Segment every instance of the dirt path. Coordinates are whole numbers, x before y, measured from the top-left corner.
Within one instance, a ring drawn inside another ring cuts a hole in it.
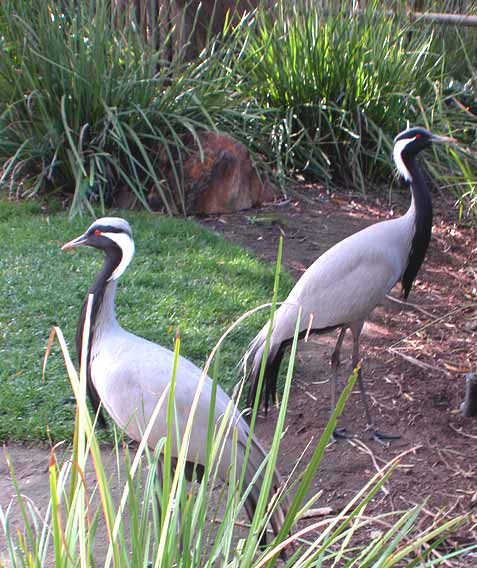
[[[319,506],[329,505],[337,512],[365,483],[378,467],[403,451],[413,448],[387,484],[387,492],[378,494],[367,510],[368,514],[404,509],[429,497],[422,522],[428,524],[462,513],[470,513],[470,523],[448,542],[448,546],[477,541],[477,420],[463,419],[457,411],[464,392],[464,372],[477,369],[477,231],[461,228],[446,220],[448,203],[437,211],[429,254],[406,306],[398,300],[389,300],[374,312],[362,335],[362,350],[365,378],[372,397],[373,412],[381,430],[401,433],[401,439],[383,448],[363,435],[361,439],[365,446],[347,442],[337,443],[328,449],[315,479],[315,486],[324,492]],[[248,247],[265,260],[275,262],[279,234],[285,234],[284,262],[297,279],[314,259],[336,242],[361,228],[391,215],[390,209],[374,201],[368,203],[342,198],[330,199],[317,188],[305,188],[285,206],[270,206],[262,210],[201,220],[203,224]],[[328,418],[329,400],[330,356],[337,336],[333,333],[300,346],[288,414],[287,430],[279,465],[284,474],[289,472],[308,443],[320,434]],[[9,445],[9,449],[22,490],[41,511],[45,509],[48,498],[48,448]],[[355,432],[364,432],[365,420],[357,391],[348,402],[342,424]],[[4,509],[10,501],[12,490],[4,455],[0,455],[0,504]],[[265,444],[271,440],[276,412],[272,410],[268,420],[260,420],[258,434]],[[343,349],[343,377],[348,376],[350,351],[348,342]],[[469,559],[452,566],[476,566],[477,558]],[[5,542],[0,528],[0,566]],[[407,204],[403,196],[403,204],[396,206],[396,215],[401,214]],[[106,460],[111,453],[105,449]]]

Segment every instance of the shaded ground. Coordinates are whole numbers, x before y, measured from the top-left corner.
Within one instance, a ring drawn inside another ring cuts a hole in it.
[[[406,305],[400,303],[398,290],[393,291],[394,299],[377,309],[363,331],[362,348],[365,378],[371,394],[374,415],[381,431],[401,433],[402,438],[384,448],[366,438],[364,431],[365,421],[358,393],[353,393],[341,422],[351,430],[363,433],[360,442],[342,442],[329,447],[314,484],[324,492],[319,506],[330,505],[336,512],[366,483],[377,468],[401,452],[414,448],[404,459],[386,486],[367,510],[368,514],[407,508],[429,496],[423,519],[428,524],[462,513],[470,513],[469,524],[448,542],[449,546],[477,540],[477,420],[463,419],[457,411],[464,392],[464,372],[477,369],[477,232],[473,229],[458,227],[449,220],[450,203],[437,207],[433,237],[427,259]],[[329,198],[317,188],[304,188],[285,205],[267,207],[259,211],[202,219],[203,224],[246,246],[268,261],[275,261],[279,234],[285,234],[284,262],[296,278],[327,248],[360,228],[392,216],[389,208],[373,200],[367,202],[345,198]],[[284,474],[290,471],[309,442],[319,436],[328,418],[329,400],[330,356],[337,336],[333,333],[300,346],[288,413],[288,430],[283,442],[280,467]],[[46,503],[48,494],[48,449],[11,446],[10,451],[22,490],[41,508]],[[0,456],[0,505],[8,505],[12,490],[3,456]],[[258,433],[265,444],[271,440],[277,410],[272,410],[268,420],[261,420]],[[350,347],[348,342],[343,349],[342,367],[343,381],[350,368]],[[475,556],[449,565],[470,567],[477,565]],[[405,194],[394,212],[401,215],[407,204]]]

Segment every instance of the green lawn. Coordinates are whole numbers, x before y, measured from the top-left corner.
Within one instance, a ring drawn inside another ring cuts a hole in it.
[[[71,253],[61,252],[60,245],[83,232],[93,219],[86,216],[69,221],[64,212],[45,214],[38,204],[15,205],[0,200],[0,337],[0,440],[36,440],[50,437],[55,440],[71,437],[74,414],[72,394],[59,349],[56,344],[49,359],[44,379],[42,379],[42,362],[48,335],[53,324],[60,325],[74,356],[74,337],[79,310],[86,291],[102,262],[102,253],[87,248]],[[197,223],[139,212],[128,212],[123,213],[132,226],[136,245],[136,255],[129,269],[121,279],[117,297],[117,316],[122,325],[133,332],[172,348],[176,329],[180,330],[183,354],[201,366],[224,330],[246,310],[270,300],[272,293],[274,268],[259,261],[246,251],[203,229]],[[222,385],[227,389],[236,381],[236,366],[246,346],[266,316],[248,320],[227,341],[221,352]],[[281,296],[291,284],[290,276],[283,275]]]

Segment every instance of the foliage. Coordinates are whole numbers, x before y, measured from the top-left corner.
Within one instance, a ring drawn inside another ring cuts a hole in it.
[[[351,14],[347,12],[325,13],[313,2],[303,2],[291,7],[282,2],[278,18],[265,11],[257,19],[255,32],[247,37],[247,56],[243,60],[241,89],[255,97],[258,103],[278,112],[279,118],[275,123],[271,137],[284,168],[320,181],[346,183],[364,190],[391,177],[392,163],[390,158],[393,137],[409,123],[413,124],[424,123],[437,132],[452,132],[466,144],[474,142],[476,121],[474,116],[457,105],[463,90],[453,78],[474,77],[470,54],[465,51],[477,47],[477,41],[460,42],[454,32],[434,34],[429,26],[418,23],[412,26],[399,18],[387,17],[374,5],[364,12]],[[452,183],[461,183],[466,171],[453,157],[442,153],[430,163],[432,169],[442,162],[439,173]],[[465,150],[458,155],[468,171],[475,168],[475,154]],[[467,91],[475,92],[475,84],[465,83]],[[445,49],[447,40],[456,49]]]
[[[214,129],[213,115],[232,105],[225,75],[217,76],[217,56],[210,53],[206,61],[187,66],[179,59],[167,64],[143,39],[137,25],[123,26],[121,12],[111,14],[108,0],[78,3],[74,0],[62,2],[45,2],[41,0],[7,0],[0,4],[0,31],[2,54],[0,61],[0,153],[3,181],[14,194],[36,195],[41,189],[73,196],[72,211],[76,212],[90,200],[110,203],[122,186],[129,187],[145,207],[147,193],[158,193],[168,213],[185,213],[185,205],[182,190],[172,194],[168,180],[176,180],[174,187],[179,188],[181,154],[184,150],[184,133],[196,136],[199,129]]]
[[[6,510],[0,509],[0,523],[6,535],[8,556],[12,565],[41,566],[54,563],[56,568],[91,565],[101,562],[106,566],[199,567],[228,566],[245,568],[275,566],[280,551],[288,545],[288,558],[281,564],[286,568],[301,568],[326,565],[367,566],[433,565],[467,552],[470,548],[446,553],[433,553],[449,533],[466,521],[461,516],[423,531],[417,524],[422,507],[375,518],[368,517],[365,512],[367,506],[387,480],[399,456],[379,471],[340,513],[318,522],[301,521],[303,527],[299,531],[296,524],[319,498],[319,493],[303,502],[332,431],[356,380],[356,374],[349,381],[303,475],[289,478],[276,497],[269,502],[268,494],[283,432],[294,358],[290,358],[284,396],[271,449],[264,463],[264,481],[253,519],[238,535],[243,507],[241,472],[232,459],[228,488],[217,488],[216,467],[221,457],[222,440],[232,426],[231,411],[218,426],[210,421],[204,440],[209,450],[202,483],[193,493],[188,492],[185,477],[186,447],[191,434],[192,414],[185,429],[175,471],[171,471],[170,455],[173,427],[153,451],[147,449],[148,433],[154,422],[154,412],[133,460],[127,450],[122,454],[117,448],[117,462],[127,464],[118,505],[112,497],[112,483],[103,465],[94,427],[86,406],[86,373],[84,366],[77,375],[60,329],[56,329],[77,406],[72,460],[58,464],[53,447],[49,467],[51,501],[46,513],[42,514],[20,494],[12,464],[10,471],[17,493],[16,504],[22,511],[23,525],[15,530],[10,521],[11,507]],[[296,489],[281,532],[276,538],[262,547],[260,543],[271,512],[293,483]],[[171,378],[171,390],[159,399],[155,411],[167,403],[170,424],[174,414],[173,394],[176,378],[173,374]],[[93,462],[97,481],[93,488],[85,483],[89,456]],[[156,475],[158,459],[164,459],[164,477],[161,484]],[[98,528],[106,524],[106,537],[99,538]],[[298,325],[291,353],[297,349]],[[376,535],[368,536],[374,526],[380,527]],[[176,342],[175,354],[178,358],[180,342]],[[96,505],[95,495],[100,495],[100,506]]]
[[[3,394],[0,398],[0,440],[42,440],[49,435],[55,441],[71,435],[74,410],[60,359],[53,357],[42,379],[42,358],[51,324],[61,324],[70,346],[74,345],[76,324],[86,292],[102,262],[101,255],[91,249],[69,254],[60,251],[61,244],[83,232],[91,220],[78,217],[69,222],[66,213],[43,212],[39,203],[11,204],[0,200],[0,240],[10,245],[3,248],[0,260],[0,313],[2,342],[0,348],[0,373]],[[126,329],[171,348],[178,328],[183,339],[184,354],[200,366],[223,331],[240,313],[267,301],[273,284],[273,269],[260,262],[247,252],[192,222],[138,212],[128,212],[126,216],[133,228],[137,249],[135,258],[119,285],[117,303],[118,319]],[[227,391],[236,380],[236,364],[262,321],[259,316],[238,329],[221,352],[221,384]],[[291,278],[283,275],[281,296],[291,286]]]
[[[193,63],[186,64],[179,56],[167,63],[143,36],[139,25],[124,25],[122,13],[111,13],[112,5],[106,0],[80,2],[75,1],[7,0],[0,4],[0,182],[13,194],[34,195],[41,192],[71,196],[72,214],[95,201],[102,206],[112,203],[122,188],[129,187],[146,208],[146,195],[159,195],[168,214],[186,213],[182,185],[182,161],[186,153],[185,134],[195,142],[201,129],[223,130],[245,143],[257,160],[284,187],[290,176],[303,176],[330,186],[343,184],[363,191],[389,184],[394,167],[390,156],[394,136],[409,124],[424,124],[438,133],[455,135],[460,144],[456,150],[440,149],[426,163],[439,184],[451,188],[460,200],[462,213],[475,208],[477,158],[473,148],[476,141],[477,91],[474,65],[477,49],[475,32],[455,27],[440,27],[420,21],[410,22],[401,9],[394,18],[384,13],[381,4],[372,1],[364,12],[321,8],[326,3],[277,1],[275,7],[246,15],[220,38],[213,38]]]

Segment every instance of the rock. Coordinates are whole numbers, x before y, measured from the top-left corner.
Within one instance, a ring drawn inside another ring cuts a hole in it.
[[[202,154],[192,139],[186,141],[186,145],[192,148],[188,155],[183,154],[183,165],[182,186],[185,198],[186,210],[187,214],[208,214],[232,212],[262,205],[277,198],[277,191],[265,176],[260,179],[254,167],[247,148],[242,144],[228,135],[209,132],[200,132],[199,137],[202,150]],[[175,177],[169,172],[168,181],[173,193],[177,192]]]

